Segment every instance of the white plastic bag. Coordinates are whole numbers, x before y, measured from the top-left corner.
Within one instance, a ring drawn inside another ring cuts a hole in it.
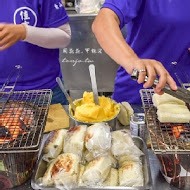
[[[100,9],[100,1],[98,0],[75,0],[75,9],[77,13],[97,13]]]
[[[88,126],[85,139],[85,145],[88,151],[93,153],[93,157],[103,156],[108,154],[108,150],[109,152],[111,148],[111,136],[110,127],[107,125],[103,123],[97,123],[93,125],[92,124],[89,128]]]

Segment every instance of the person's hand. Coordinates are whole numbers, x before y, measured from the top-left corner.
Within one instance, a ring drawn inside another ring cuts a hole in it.
[[[24,40],[26,36],[26,30],[24,25],[22,24],[18,25],[10,24],[0,24],[0,51],[4,50],[8,48],[14,44],[18,41],[20,40]]]
[[[163,88],[165,87],[166,83],[169,84],[170,88],[173,90],[177,90],[177,86],[175,82],[168,72],[160,62],[152,59],[144,59],[134,58],[136,59],[129,60],[127,61],[131,63],[127,63],[125,68],[130,75],[135,68],[138,72],[139,71],[138,83],[144,83],[145,84],[142,86],[145,88],[151,87],[153,85],[154,81],[157,77],[159,78],[159,82],[155,89],[154,90],[155,92],[159,94],[163,94],[162,89]],[[148,76],[148,81],[146,82],[145,83],[144,82],[145,78],[145,76]],[[129,65],[130,67],[130,68],[128,67]]]

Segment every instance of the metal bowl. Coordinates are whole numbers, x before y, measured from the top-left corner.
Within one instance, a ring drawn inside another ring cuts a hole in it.
[[[73,113],[73,112],[70,105],[69,106],[69,117],[74,121],[75,125],[85,125],[89,126],[97,123],[106,123],[111,127],[112,127],[113,130],[115,130],[116,126],[116,122],[118,114],[120,113],[120,106],[118,106],[117,112],[114,117],[111,118],[111,119],[100,122],[96,122],[92,123],[93,122],[80,121],[74,118]],[[74,103],[76,106],[76,107],[80,105],[81,105],[82,98],[80,99],[78,99],[74,101]],[[114,105],[118,104],[117,102],[112,99],[110,100],[112,100]]]

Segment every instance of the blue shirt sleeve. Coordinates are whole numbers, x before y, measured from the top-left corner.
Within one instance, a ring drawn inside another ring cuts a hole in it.
[[[63,5],[61,1],[62,0],[40,0],[39,3],[39,9],[41,22],[43,27],[47,28],[54,27],[58,27],[68,22],[69,20],[69,18]]]
[[[114,11],[117,15],[120,20],[120,28],[123,28],[125,24],[126,24],[138,15],[138,12],[142,3],[142,0],[106,0],[102,7],[103,8],[108,8]]]

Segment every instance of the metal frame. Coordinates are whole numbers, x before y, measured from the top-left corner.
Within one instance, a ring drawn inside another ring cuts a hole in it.
[[[182,124],[176,123],[160,123],[158,119],[157,118],[157,113],[156,115],[157,110],[153,105],[152,101],[152,97],[154,93],[155,92],[151,89],[141,89],[140,92],[142,102],[145,114],[147,127],[150,135],[150,137],[152,148],[155,154],[190,154],[190,125],[188,122],[187,124],[181,123]],[[180,138],[176,138],[176,137],[172,129],[176,126],[182,126],[183,132],[181,132]]]
[[[9,96],[9,100],[4,108],[2,113],[0,115],[0,123],[3,130],[8,129],[6,134],[2,132],[2,136],[0,139],[1,140],[0,147],[0,153],[10,153],[31,152],[35,152],[39,150],[39,146],[41,141],[43,132],[46,122],[49,106],[51,102],[52,94],[52,90],[32,90],[30,91],[16,91],[11,93],[11,95],[7,92],[0,92],[0,97],[3,97]],[[0,107],[5,105],[2,98],[1,98]],[[17,129],[19,131],[19,135],[14,135]]]

